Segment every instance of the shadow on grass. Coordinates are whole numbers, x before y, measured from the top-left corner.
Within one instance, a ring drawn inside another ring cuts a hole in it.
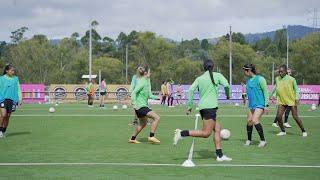
[[[5,136],[10,137],[14,136],[27,135],[32,133],[28,131],[27,131],[23,132],[17,132],[9,133]]]
[[[281,131],[277,130],[279,131],[268,131],[268,133],[270,133],[276,136],[277,136],[277,134]],[[294,133],[286,131],[286,134],[289,135],[299,135],[296,133]],[[301,136],[300,133],[299,136]]]
[[[156,143],[150,143],[148,140],[148,138],[140,138],[137,140],[143,143],[147,143],[155,145],[160,145],[161,143],[160,144]]]

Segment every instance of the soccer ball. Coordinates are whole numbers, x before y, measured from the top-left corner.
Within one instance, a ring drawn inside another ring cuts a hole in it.
[[[315,104],[312,104],[311,109],[313,111],[315,111],[317,108]]]
[[[58,106],[60,104],[56,103],[55,106]]]
[[[127,109],[128,108],[127,105],[124,104],[122,107],[122,109]]]
[[[221,138],[224,140],[228,140],[230,138],[231,134],[229,130],[227,129],[222,129],[220,133]]]
[[[235,103],[235,106],[239,106],[239,103]]]
[[[50,113],[54,113],[55,112],[55,108],[54,107],[50,107],[49,110]]]
[[[113,108],[113,110],[118,110],[118,106],[116,105],[114,105]]]

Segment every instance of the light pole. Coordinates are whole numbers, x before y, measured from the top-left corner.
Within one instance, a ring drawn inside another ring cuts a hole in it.
[[[125,61],[126,67],[126,84],[128,84],[128,44],[126,44],[126,63]]]
[[[232,28],[230,25],[229,43],[229,80],[231,86],[232,84],[232,32],[231,28]]]
[[[289,26],[287,25],[286,31],[286,35],[287,39],[286,37],[287,41],[287,45],[286,54],[287,52],[286,63],[288,69],[289,67],[289,35],[288,30]]]
[[[92,24],[90,23],[89,38],[89,81],[91,81],[92,77],[91,78],[92,74]]]

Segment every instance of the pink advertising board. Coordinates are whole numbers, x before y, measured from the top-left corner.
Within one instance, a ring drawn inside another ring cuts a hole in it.
[[[21,89],[22,93],[23,102],[26,103],[44,103],[45,101],[45,85],[43,84],[20,84]]]

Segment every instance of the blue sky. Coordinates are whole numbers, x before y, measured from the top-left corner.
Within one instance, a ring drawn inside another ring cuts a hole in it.
[[[114,38],[121,32],[130,32],[131,30],[144,31],[152,31],[162,36],[176,40],[196,38],[202,39],[216,37],[226,34],[230,25],[232,25],[234,31],[238,32],[247,33],[263,32],[278,29],[287,24],[312,26],[312,14],[313,8],[318,7],[320,17],[320,0],[270,0],[266,1],[260,0],[112,0],[13,0],[0,0],[0,23],[1,27],[0,36],[0,40],[4,40],[9,41],[10,32],[22,26],[26,26],[30,29],[25,36],[30,37],[35,34],[44,34],[51,38],[57,38],[68,37],[74,32],[79,32],[82,36],[88,27],[90,20],[97,20],[100,24],[97,28],[98,32],[103,36],[108,36]]]

